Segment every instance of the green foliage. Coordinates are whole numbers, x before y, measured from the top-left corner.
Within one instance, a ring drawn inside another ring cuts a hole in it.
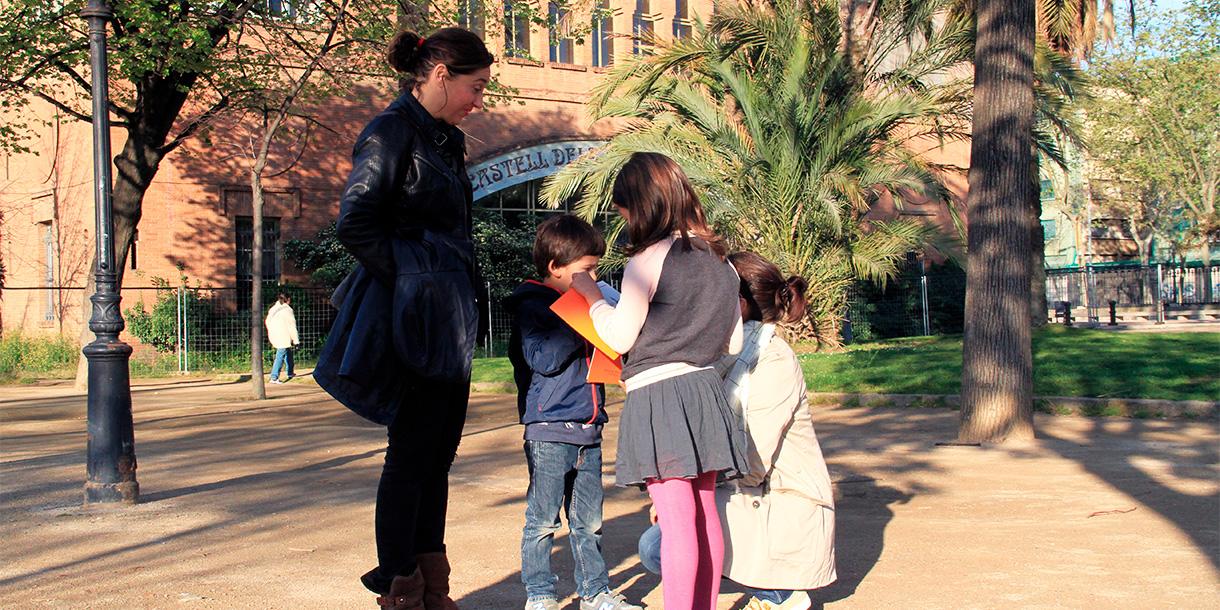
[[[128,0],[110,3],[114,15],[107,42],[113,85],[110,89],[117,127],[136,128],[145,121],[168,111],[173,119],[188,96],[201,113],[182,123],[173,143],[194,133],[208,119],[254,95],[264,98],[278,96],[295,76],[281,67],[301,60],[322,17],[333,17],[342,8],[347,17],[343,35],[347,42],[319,86],[330,91],[359,73],[389,74],[379,51],[395,27],[396,5],[378,0],[318,1],[303,4],[293,19],[251,12],[253,0],[185,0],[169,6],[162,0]],[[0,149],[22,150],[33,119],[29,102],[40,97],[72,117],[88,121],[91,114],[87,25],[79,15],[87,1],[76,0],[48,3],[42,0],[10,0],[0,18],[0,56],[7,58],[0,66],[0,102],[7,118],[0,132]],[[158,124],[155,131],[168,132],[169,128]],[[139,135],[156,139],[152,131]]]
[[[288,240],[284,246],[285,255],[300,269],[309,273],[312,282],[320,286],[336,287],[349,272],[356,267],[357,262],[337,238],[336,233],[336,226],[333,222],[315,234],[314,239],[302,240]]]
[[[476,207],[473,225],[473,235],[480,272],[483,280],[492,283],[492,299],[497,301],[507,296],[517,284],[536,275],[532,263],[531,251],[538,219],[532,216],[506,218],[496,211]],[[335,225],[332,223],[309,240],[291,240],[285,243],[285,254],[299,268],[310,273],[313,283],[334,288],[355,267],[356,262],[335,235]]]
[[[56,335],[46,335],[28,336],[18,332],[9,332],[0,338],[0,381],[12,380],[22,374],[35,373],[43,373],[73,369],[80,355],[79,347],[67,337]]]
[[[175,353],[178,347],[179,313],[184,313],[192,370],[213,369],[228,370],[244,361],[248,367],[250,349],[249,310],[233,308],[232,293],[224,292],[222,297],[205,289],[187,287],[184,276],[181,296],[178,287],[172,286],[163,278],[152,278],[152,282],[157,289],[156,300],[149,310],[140,301],[123,312],[128,332],[142,343],[152,347],[160,354]],[[321,319],[313,308],[329,306],[320,302],[306,289],[295,285],[267,283],[264,287],[265,310],[269,310],[280,292],[290,297],[299,327],[303,321]],[[302,343],[297,349],[298,358],[315,358],[324,337],[311,341],[309,335],[302,333]],[[276,350],[265,344],[265,356],[269,358]]]
[[[180,295],[177,287],[171,287],[166,279],[155,277],[151,281],[157,289],[155,302],[149,312],[141,301],[124,311],[123,315],[129,333],[145,344],[153,347],[159,352],[173,352],[177,349],[180,308],[180,297],[185,304],[181,309],[186,312],[187,329],[189,338],[203,336],[202,328],[209,327],[208,321],[212,315],[212,306],[206,301],[201,299],[197,291],[186,290]]]
[[[523,281],[537,276],[532,263],[532,247],[537,225],[541,221],[532,215],[507,219],[494,210],[477,209],[474,220],[474,239],[480,274],[483,280],[491,284],[491,301],[497,303],[507,296]]]
[[[835,344],[847,288],[858,278],[883,284],[896,274],[908,251],[925,247],[954,251],[954,240],[923,224],[904,220],[878,221],[863,218],[877,198],[887,193],[901,204],[913,194],[948,203],[942,168],[911,152],[913,141],[966,138],[970,82],[955,76],[970,56],[958,41],[968,34],[969,24],[954,19],[934,28],[929,18],[943,3],[921,3],[922,12],[910,16],[897,9],[869,40],[862,62],[856,63],[844,52],[844,34],[836,1],[721,7],[708,25],[698,24],[691,38],[657,46],[656,52],[618,63],[596,90],[590,106],[593,117],[626,119],[627,126],[599,153],[576,161],[548,179],[542,195],[551,205],[581,195],[580,212],[589,219],[609,206],[610,189],[618,169],[636,151],[662,152],[680,162],[694,183],[717,231],[729,238],[734,248],[753,250],[810,281],[810,315],[819,341]],[[919,50],[893,65],[891,51],[917,39],[925,40]]]

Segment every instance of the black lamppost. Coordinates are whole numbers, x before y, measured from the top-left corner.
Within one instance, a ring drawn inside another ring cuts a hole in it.
[[[91,296],[92,310],[89,326],[97,338],[82,349],[88,361],[87,440],[87,480],[85,484],[85,503],[135,503],[140,495],[137,477],[128,362],[132,348],[118,339],[124,323],[120,314],[114,244],[111,190],[111,162],[106,27],[113,14],[104,0],[89,0],[81,15],[88,20],[91,58],[94,159],[94,179],[96,262],[96,292]]]

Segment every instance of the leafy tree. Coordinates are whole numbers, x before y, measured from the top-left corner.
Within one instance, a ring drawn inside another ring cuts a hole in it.
[[[213,119],[256,92],[274,88],[284,74],[258,66],[257,57],[266,57],[267,46],[256,36],[247,36],[247,19],[269,5],[258,0],[127,0],[114,3],[109,46],[112,127],[125,131],[125,143],[114,159],[116,172],[112,196],[117,277],[121,286],[129,248],[142,212],[143,198],[165,157],[205,128]],[[0,104],[12,118],[0,131],[0,148],[24,152],[37,108],[34,102],[49,104],[65,115],[91,123],[87,26],[79,15],[86,0],[67,0],[51,3],[40,0],[9,0],[0,27],[0,89]],[[397,13],[396,5],[375,0],[360,0],[369,6],[368,24],[391,24]],[[262,28],[301,30],[304,25],[290,18],[260,22]],[[93,293],[93,273],[89,273],[86,295]],[[83,383],[84,360],[78,369],[78,384]],[[83,329],[82,339],[88,340],[88,328]],[[302,3],[313,8],[321,3]]]
[[[1109,207],[1131,219],[1133,236],[1141,241],[1141,259],[1147,261],[1147,247],[1153,237],[1196,245],[1205,264],[1211,263],[1209,241],[1220,241],[1220,213],[1215,205],[1220,184],[1220,128],[1216,119],[1220,114],[1220,2],[1213,0],[1192,0],[1176,13],[1164,14],[1145,9],[1149,28],[1096,58],[1092,67],[1101,92],[1088,107],[1093,176],[1107,188],[1102,192]],[[1174,214],[1175,207],[1185,214]]]
[[[862,56],[848,57],[837,2],[774,3],[763,6],[722,6],[706,26],[699,24],[690,38],[658,46],[655,52],[618,64],[594,93],[590,109],[595,118],[625,118],[629,126],[599,152],[569,165],[547,180],[542,196],[552,205],[580,195],[579,212],[590,220],[610,205],[610,187],[621,165],[636,151],[657,151],[673,157],[688,171],[717,230],[730,239],[734,248],[752,249],[810,280],[810,331],[822,345],[837,346],[847,287],[858,277],[882,283],[893,276],[909,251],[931,245],[952,250],[937,230],[917,222],[865,220],[872,203],[886,192],[900,204],[914,193],[944,202],[949,199],[941,177],[944,170],[911,152],[914,141],[964,138],[969,106],[968,81],[954,75],[966,58],[955,38],[968,35],[966,23],[953,20],[934,30],[896,65],[882,60],[893,55],[879,51],[913,44],[919,36],[918,20],[896,21],[895,27],[878,29]]]
[[[385,4],[354,4],[349,0],[323,0],[299,9],[291,16],[305,27],[278,27],[278,20],[285,17],[268,11],[247,20],[242,32],[258,42],[240,50],[236,60],[247,74],[265,73],[271,86],[247,92],[234,106],[254,119],[248,140],[257,143],[250,152],[248,169],[252,199],[252,270],[250,319],[252,390],[255,399],[266,398],[263,376],[263,281],[262,276],[264,192],[263,181],[271,159],[272,147],[284,132],[292,130],[294,120],[303,123],[303,136],[296,138],[302,148],[309,145],[312,125],[321,124],[308,111],[309,106],[330,97],[340,96],[354,90],[361,73],[376,69],[381,64],[378,51],[393,32],[383,14]]]

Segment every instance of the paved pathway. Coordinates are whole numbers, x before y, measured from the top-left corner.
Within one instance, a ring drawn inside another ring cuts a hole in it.
[[[142,503],[125,509],[84,509],[80,505],[84,463],[84,398],[65,386],[0,387],[0,608],[375,608],[355,577],[371,566],[373,496],[383,449],[384,431],[346,412],[309,381],[269,387],[270,401],[248,401],[244,384],[185,379],[141,383],[133,394]],[[838,490],[839,583],[816,595],[830,608],[1220,608],[1220,497],[1217,482],[1220,435],[1215,422],[1038,417],[1041,439],[1028,447],[996,449],[936,446],[953,436],[956,413],[937,409],[818,409],[814,417]],[[455,567],[454,594],[465,610],[521,608],[518,542],[527,480],[512,396],[476,394],[452,481],[449,541]],[[645,495],[637,491],[608,488],[604,546],[614,585],[653,608],[661,607],[659,581],[642,570],[634,553],[636,537],[647,524]],[[555,563],[563,577],[561,591],[571,593],[569,555],[563,538]],[[720,608],[739,608],[743,595],[726,587]],[[612,464],[615,429],[608,430],[607,461]]]

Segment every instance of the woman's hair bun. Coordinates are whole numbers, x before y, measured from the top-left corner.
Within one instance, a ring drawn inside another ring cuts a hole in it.
[[[425,39],[415,32],[409,31],[401,31],[393,38],[387,48],[387,61],[394,70],[400,73],[412,73],[417,62]]]

